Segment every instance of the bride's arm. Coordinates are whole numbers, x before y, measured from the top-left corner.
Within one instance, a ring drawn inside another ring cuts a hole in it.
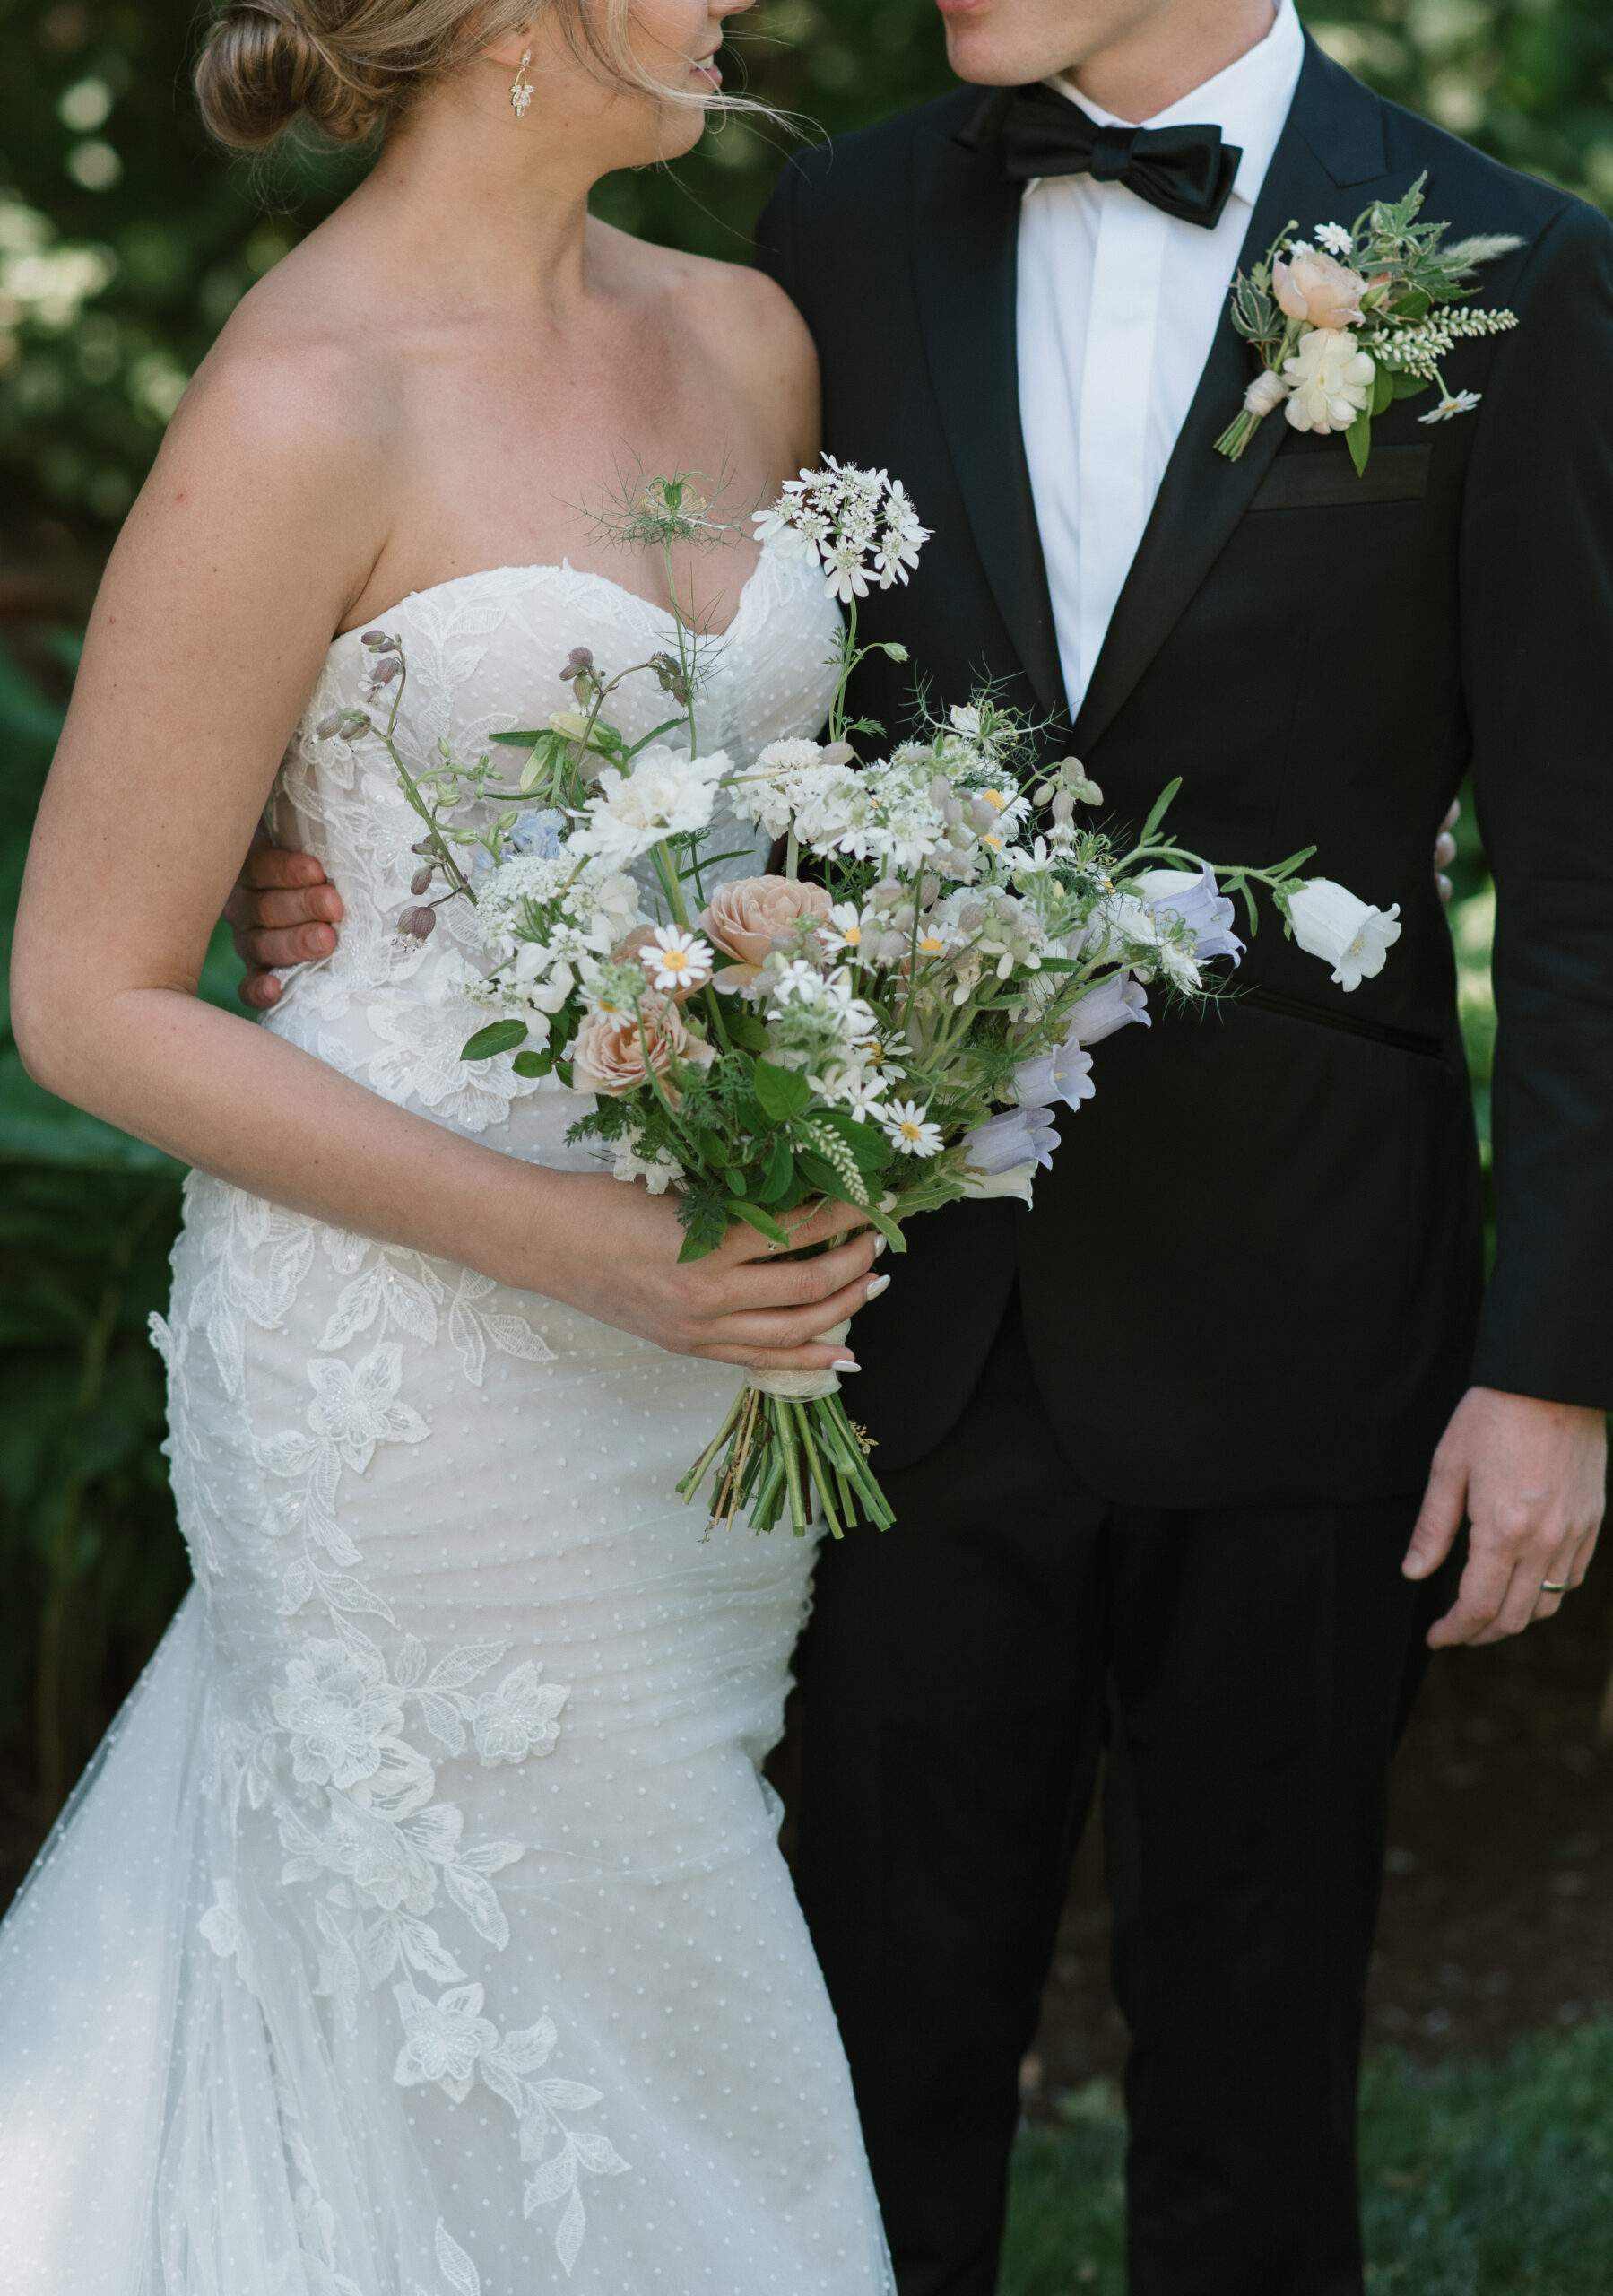
[[[813,1263],[769,1264],[749,1230],[706,1260],[680,1269],[674,1206],[603,1176],[545,1172],[401,1109],[255,1024],[203,1004],[195,992],[207,941],[329,643],[368,576],[382,539],[375,507],[387,499],[378,445],[341,410],[374,406],[338,353],[199,378],[115,550],[92,618],[75,695],[36,825],[18,919],[13,965],[13,1031],[30,1073],[47,1089],[242,1188],[344,1227],[467,1265],[501,1282],[563,1300],[673,1350],[773,1368],[825,1366],[846,1354],[811,1337],[865,1302],[873,1244],[868,1231]],[[844,1206],[801,1230],[802,1242],[858,1224]]]

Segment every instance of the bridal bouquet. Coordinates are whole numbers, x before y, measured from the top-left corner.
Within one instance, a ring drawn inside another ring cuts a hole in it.
[[[1175,782],[1131,841],[1094,821],[1103,795],[1075,758],[1039,765],[1028,729],[985,697],[955,707],[918,737],[863,760],[853,743],[879,730],[846,721],[846,684],[861,660],[856,605],[870,586],[905,582],[927,536],[898,483],[828,462],[791,483],[758,524],[776,546],[814,558],[847,611],[827,740],[776,742],[746,767],[700,744],[698,641],[678,622],[678,650],[610,674],[582,648],[563,666],[576,702],[541,728],[495,737],[525,754],[513,786],[490,759],[412,774],[394,740],[406,668],[397,639],[368,632],[387,719],[343,711],[319,730],[384,740],[425,831],[404,933],[425,938],[441,900],[471,900],[491,965],[472,991],[495,1016],[464,1046],[468,1062],[511,1055],[516,1070],[589,1095],[568,1137],[598,1143],[620,1178],[676,1193],[686,1262],[707,1254],[741,1222],[784,1252],[806,1209],[825,1198],[851,1204],[899,1251],[905,1220],[967,1196],[1012,1194],[1025,1200],[1059,1140],[1054,1116],[1092,1097],[1092,1046],[1147,1013],[1149,987],[1191,1001],[1212,990],[1211,965],[1241,956],[1233,896],[1243,899],[1253,933],[1262,885],[1302,946],[1327,959],[1346,990],[1380,970],[1400,924],[1333,883],[1298,877],[1309,848],[1272,868],[1215,868],[1162,833]],[[833,1373],[750,1373],[724,1420],[678,1487],[688,1501],[715,1472],[712,1518],[806,1531],[818,1508],[836,1536],[860,1514],[880,1526],[893,1519]],[[646,484],[629,533],[666,547],[707,530],[707,506],[683,478]],[[780,870],[722,883],[712,823],[719,793],[784,854]],[[605,712],[627,676],[655,677],[676,714],[630,744]]]
[[[1418,421],[1430,425],[1470,412],[1479,404],[1479,394],[1449,389],[1439,369],[1456,342],[1511,330],[1518,322],[1511,310],[1471,308],[1471,280],[1479,266],[1523,244],[1514,236],[1488,234],[1444,245],[1445,225],[1418,223],[1425,177],[1398,203],[1375,202],[1349,228],[1334,222],[1316,228],[1314,243],[1297,240],[1290,223],[1261,264],[1234,282],[1232,323],[1258,352],[1262,370],[1248,387],[1242,410],[1216,445],[1229,459],[1239,459],[1262,421],[1280,407],[1293,428],[1322,433],[1343,430],[1358,473],[1367,465],[1372,422],[1395,401],[1437,385],[1441,397]]]

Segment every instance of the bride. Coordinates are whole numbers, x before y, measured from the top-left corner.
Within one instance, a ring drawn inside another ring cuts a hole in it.
[[[417,827],[392,781],[321,724],[366,699],[375,624],[404,639],[411,670],[401,740],[418,762],[565,705],[570,648],[624,668],[672,637],[661,566],[589,522],[621,465],[729,473],[735,499],[763,500],[817,448],[812,349],[793,309],[758,274],[645,246],[587,217],[597,178],[691,146],[718,80],[724,0],[231,0],[199,67],[204,113],[226,144],[262,149],[300,112],[341,140],[385,126],[385,149],[362,187],[246,299],[194,383],[109,564],[31,854],[16,944],[14,1026],[39,1081],[194,1165],[167,1319],[172,1474],[197,1584],[0,1934],[0,2242],[14,2296],[516,2296],[565,2283],[604,2296],[875,2296],[891,2284],[837,2035],[781,1860],[759,1763],[776,1735],[812,1557],[787,1537],[704,1544],[672,1485],[731,1394],[732,1367],[818,1370],[851,1353],[814,1339],[879,1290],[866,1230],[811,1263],[767,1263],[750,1230],[683,1269],[673,1205],[600,1172],[564,1141],[575,1100],[499,1060],[466,1071],[456,1051],[474,1025],[454,909],[427,942],[398,939]],[[738,760],[821,721],[835,613],[810,570],[740,540],[672,566],[683,613],[707,631],[705,724]],[[208,935],[265,801],[276,843],[309,846],[345,890],[342,948],[291,982],[262,1028],[211,1009],[195,993]],[[802,1226],[803,1242],[857,1225],[841,1206]],[[621,693],[629,738],[652,718]]]

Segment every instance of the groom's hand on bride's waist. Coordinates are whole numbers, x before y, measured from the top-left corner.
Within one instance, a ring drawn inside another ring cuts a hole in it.
[[[282,994],[273,971],[332,954],[344,912],[341,897],[313,855],[277,849],[260,829],[224,910],[238,953],[247,970],[237,991],[241,1002],[256,1010],[268,1010]]]
[[[1602,1412],[1474,1387],[1462,1398],[1440,1444],[1403,1568],[1409,1578],[1427,1579],[1448,1556],[1465,1517],[1470,1526],[1469,1550],[1455,1604],[1428,1631],[1431,1647],[1497,1641],[1557,1611],[1565,1592],[1579,1587],[1591,1559],[1603,1516],[1607,1463],[1606,1424]]]

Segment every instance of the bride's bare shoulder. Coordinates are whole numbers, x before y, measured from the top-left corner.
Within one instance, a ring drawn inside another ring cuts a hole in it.
[[[238,306],[192,378],[171,423],[142,502],[142,526],[185,504],[191,512],[233,503],[233,525],[243,539],[273,528],[308,549],[330,552],[336,579],[360,580],[388,526],[387,447],[397,424],[396,391],[384,333],[349,296],[344,309],[338,277],[314,250],[288,255]]]

